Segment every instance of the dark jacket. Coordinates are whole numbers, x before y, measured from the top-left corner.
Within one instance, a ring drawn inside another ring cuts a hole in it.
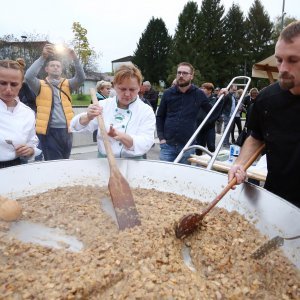
[[[249,107],[254,101],[255,100],[251,98],[250,95],[248,95],[244,98],[243,103],[246,110],[247,111]]]
[[[222,107],[221,108],[222,103],[220,104],[219,104],[217,108],[216,107],[213,114],[206,122],[203,128],[211,128],[215,126],[215,122],[219,117],[221,113]],[[201,107],[200,109],[197,116],[197,126],[199,126],[205,118],[207,114]],[[210,105],[213,107],[217,101],[217,97],[213,96],[215,95],[210,95],[208,98]],[[215,118],[212,116],[215,115]]]
[[[143,97],[149,101],[151,105],[156,104],[157,106],[158,98],[158,94],[160,94],[151,87],[149,91],[145,91]]]
[[[232,102],[232,97],[234,97],[235,98],[232,92],[229,93],[224,97],[223,102],[223,109],[222,113],[227,116],[229,117],[231,112]]]
[[[202,108],[207,113],[211,108],[207,97],[200,89],[193,85],[190,88],[186,93],[182,93],[177,86],[172,87],[166,90],[163,95],[157,113],[156,122],[157,120],[157,132],[159,140],[165,139],[169,145],[185,145],[193,134],[197,128],[197,117],[198,111]]]
[[[21,102],[22,102],[36,112],[37,108],[36,107],[36,96],[29,86],[26,82],[23,82],[23,83],[18,95]]]

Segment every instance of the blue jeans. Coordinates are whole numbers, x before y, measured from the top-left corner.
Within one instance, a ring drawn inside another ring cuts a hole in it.
[[[179,154],[185,145],[172,145],[165,143],[161,144],[160,145],[160,157],[159,155],[160,160],[164,161],[173,162]],[[190,165],[190,163],[188,160],[189,157],[190,159],[190,155],[195,153],[195,149],[190,149],[192,150],[187,150],[183,155],[179,163],[183,164],[187,164]]]
[[[39,134],[38,137],[40,141],[40,147],[43,153],[45,161],[46,160],[69,159],[71,152],[73,138],[72,133],[68,133],[67,128],[49,128],[48,133],[44,135]]]
[[[228,132],[225,137],[224,141],[223,142],[223,146],[228,146],[228,148],[230,144],[229,141],[231,131],[232,123]],[[224,123],[224,132],[225,130],[228,125],[230,118],[230,116],[223,115]]]

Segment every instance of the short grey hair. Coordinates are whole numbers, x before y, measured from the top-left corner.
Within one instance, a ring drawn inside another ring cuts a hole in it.
[[[144,80],[143,85],[148,86],[152,87],[151,86],[151,83],[149,81],[145,81]]]
[[[97,91],[98,91],[104,88],[104,87],[108,87],[111,88],[112,86],[112,84],[111,83],[107,81],[101,80],[102,81],[98,81],[96,85],[96,87]]]

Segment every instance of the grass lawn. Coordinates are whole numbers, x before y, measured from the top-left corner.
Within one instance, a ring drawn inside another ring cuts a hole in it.
[[[87,105],[91,104],[91,97],[90,95],[80,94],[72,94],[72,105],[75,106],[89,106]]]

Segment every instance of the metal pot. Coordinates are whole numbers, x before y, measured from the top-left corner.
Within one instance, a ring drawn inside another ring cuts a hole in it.
[[[1,195],[13,199],[23,196],[36,194],[60,186],[70,186],[78,184],[85,185],[98,185],[103,186],[107,185],[109,176],[109,167],[106,159],[93,159],[89,160],[65,160],[27,164],[0,170],[1,177],[0,188]],[[227,183],[227,175],[197,167],[157,161],[120,159],[117,162],[121,171],[128,181],[131,187],[138,188],[154,188],[161,191],[172,192],[203,201],[212,201]],[[239,186],[234,190],[228,192],[218,205],[225,208],[229,211],[236,210],[253,223],[264,234],[271,238],[277,235],[286,236],[300,235],[300,209],[281,198],[259,187],[246,183]],[[282,248],[286,256],[300,269],[300,240],[286,242]]]

